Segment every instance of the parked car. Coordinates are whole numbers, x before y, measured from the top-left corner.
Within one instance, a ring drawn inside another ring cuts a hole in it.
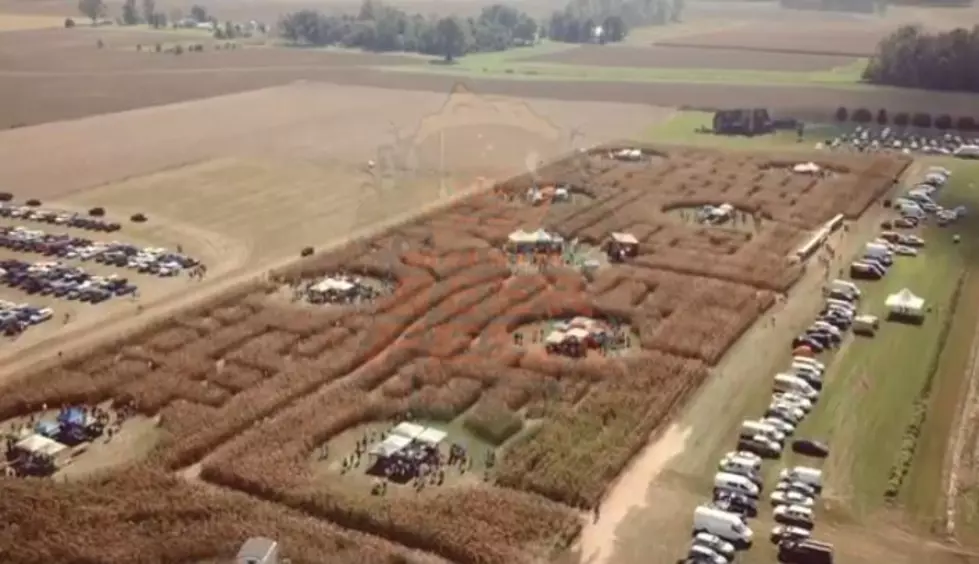
[[[784,525],[776,525],[772,530],[770,537],[772,543],[777,544],[786,540],[803,540],[811,537],[811,531],[803,528]]]
[[[722,539],[719,536],[704,532],[696,534],[693,539],[693,544],[705,547],[729,559],[733,558],[737,549],[733,544]]]
[[[813,513],[811,508],[794,505],[778,505],[773,511],[773,517],[776,522],[780,524],[793,526],[810,529],[814,528]]]
[[[814,498],[797,491],[785,490],[775,490],[770,495],[770,501],[773,506],[786,505],[795,505],[810,508],[814,506]]]
[[[794,491],[802,493],[810,497],[815,497],[819,494],[817,488],[806,483],[795,480],[788,479],[786,480],[782,480],[777,483],[775,490],[778,491]]]
[[[792,450],[797,453],[807,456],[819,458],[826,458],[829,454],[829,446],[821,442],[809,439],[800,439],[794,441],[792,444]]]

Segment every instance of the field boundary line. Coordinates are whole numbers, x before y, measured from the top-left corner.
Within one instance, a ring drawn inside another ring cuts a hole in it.
[[[736,51],[759,53],[765,53],[795,55],[826,56],[840,57],[865,58],[873,57],[873,53],[859,53],[844,51],[812,50],[806,49],[780,48],[752,46],[741,46],[729,44],[699,44],[691,42],[666,40],[652,42],[650,46],[659,47]]]
[[[959,412],[958,421],[956,422],[954,440],[951,444],[951,456],[947,478],[945,501],[946,505],[945,532],[948,537],[954,539],[956,522],[955,518],[959,488],[959,471],[966,446],[966,440],[979,412],[976,397],[979,392],[979,323],[977,323],[972,343],[968,365],[969,384]]]

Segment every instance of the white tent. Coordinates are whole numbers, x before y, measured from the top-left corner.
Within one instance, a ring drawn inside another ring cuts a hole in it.
[[[818,164],[811,162],[797,164],[793,168],[793,172],[803,174],[813,174],[818,173],[821,169]]]
[[[914,295],[909,289],[905,288],[894,294],[887,297],[885,304],[890,312],[897,315],[916,317],[920,317],[924,315],[924,310],[925,300]]]
[[[345,293],[352,291],[355,287],[355,285],[349,281],[332,278],[328,278],[316,284],[309,290],[316,293],[328,293],[330,292]]]
[[[539,243],[550,242],[553,240],[553,237],[543,229],[539,229],[531,234],[532,240]]]
[[[447,433],[438,429],[432,428],[427,428],[415,439],[419,442],[427,444],[431,446],[435,446],[441,443],[447,435]]]
[[[583,341],[589,337],[591,333],[588,329],[582,328],[573,328],[566,333],[566,337],[573,338],[579,341]]]
[[[565,333],[561,331],[553,331],[545,338],[545,345],[559,345],[563,343],[565,339]]]
[[[407,447],[412,442],[411,438],[395,434],[391,434],[380,443],[374,446],[369,452],[369,454],[384,457],[389,457]]]
[[[15,448],[22,451],[38,455],[45,455],[54,458],[64,451],[67,447],[59,442],[39,434],[32,434],[15,444]]]
[[[392,435],[398,435],[406,438],[410,441],[415,439],[426,429],[422,426],[414,423],[407,422],[401,422],[392,431]]]
[[[508,241],[513,244],[522,244],[531,243],[535,241],[534,235],[530,233],[526,232],[522,230],[518,230],[508,235]]]
[[[638,240],[634,235],[627,233],[615,233],[615,232],[611,234],[612,240],[619,244],[632,245],[638,245]]]

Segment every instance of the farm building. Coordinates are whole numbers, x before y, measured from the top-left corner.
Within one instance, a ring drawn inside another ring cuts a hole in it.
[[[909,289],[905,288],[887,297],[885,304],[892,319],[896,320],[913,322],[917,323],[923,320],[925,313],[925,299],[915,296]]]
[[[522,230],[518,230],[512,233],[508,237],[507,246],[510,251],[518,254],[529,253],[547,253],[549,254],[562,252],[565,244],[564,238],[557,234],[551,234],[542,229],[532,232],[526,232]]]
[[[625,257],[634,257],[638,255],[639,251],[639,241],[634,235],[627,233],[611,233],[608,245],[608,255],[610,259],[622,261]]]

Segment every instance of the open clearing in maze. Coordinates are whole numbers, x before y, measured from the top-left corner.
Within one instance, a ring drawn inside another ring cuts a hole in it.
[[[200,558],[231,554],[234,531],[261,525],[249,511],[200,514],[201,494],[228,500],[228,488],[251,494],[249,507],[285,506],[342,527],[324,538],[311,532],[323,522],[305,521],[311,541],[285,531],[281,537],[287,557],[312,562],[335,551],[314,544],[334,541],[350,559],[360,554],[364,561],[394,562],[391,552],[412,560],[441,557],[457,562],[515,563],[545,558],[566,547],[582,527],[581,509],[595,507],[612,481],[647,440],[706,378],[726,350],[802,273],[787,258],[809,231],[839,212],[855,219],[883,192],[909,163],[900,157],[811,156],[835,173],[823,178],[797,178],[784,167],[800,157],[712,151],[649,146],[650,164],[617,162],[600,149],[543,167],[535,173],[540,184],[572,184],[593,196],[537,208],[518,202],[533,180],[528,174],[449,207],[301,262],[106,345],[66,356],[59,366],[37,372],[0,390],[0,419],[36,413],[43,404],[132,402],[138,412],[159,417],[162,437],[137,468],[118,469],[92,481],[62,487],[39,481],[16,485],[23,496],[36,489],[62,506],[82,504],[91,496],[111,496],[101,511],[122,518],[139,511],[149,522],[180,521],[180,543],[132,544],[129,533],[52,511],[34,510],[34,530],[49,531],[72,526],[80,541],[70,545],[46,541],[44,533],[13,544],[12,562],[25,561],[32,550],[66,561],[97,550],[122,563],[136,558]],[[326,446],[330,457],[346,457],[334,438],[406,417],[448,427],[478,410],[486,421],[503,418],[520,422],[495,453],[498,462],[482,477],[400,495],[375,496],[358,475],[319,479],[309,457]],[[631,231],[640,241],[640,255],[628,264],[603,267],[587,278],[573,268],[554,266],[515,276],[501,247],[513,231],[540,227],[586,243],[598,243],[613,231]],[[541,354],[515,345],[511,330],[527,323],[572,317],[617,318],[638,331],[639,349],[629,356],[575,359]],[[283,285],[342,271],[396,280],[395,292],[362,306],[296,307],[274,297]],[[750,232],[695,226],[676,219],[675,209],[730,201],[757,228]],[[363,533],[383,537],[427,556],[359,536]],[[166,499],[165,507],[145,510],[148,499]]]

